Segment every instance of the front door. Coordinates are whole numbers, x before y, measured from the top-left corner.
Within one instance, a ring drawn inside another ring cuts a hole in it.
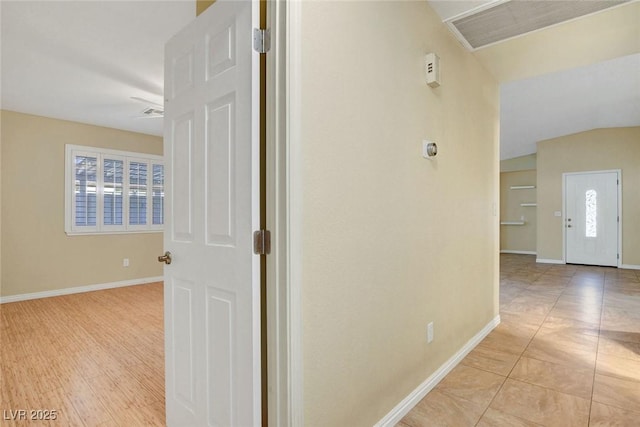
[[[252,28],[258,26],[258,2],[218,0],[188,26],[167,43],[165,51],[165,137],[166,193],[164,250],[171,252],[172,263],[165,266],[165,332],[166,408],[167,426],[250,426],[260,424],[261,410],[260,287],[259,256],[253,254],[252,233],[259,228],[259,58],[252,48]]]
[[[606,172],[573,173],[564,175],[565,183],[565,223],[566,263],[586,264],[606,266],[618,266],[618,187],[619,179],[618,172],[604,171]]]

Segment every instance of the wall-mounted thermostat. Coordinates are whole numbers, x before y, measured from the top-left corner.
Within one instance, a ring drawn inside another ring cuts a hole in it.
[[[435,142],[424,140],[423,142],[422,153],[423,157],[427,159],[431,159],[437,155],[437,146]]]
[[[439,57],[434,53],[430,53],[425,56],[426,76],[426,81],[429,86],[433,88],[440,86],[440,72]]]

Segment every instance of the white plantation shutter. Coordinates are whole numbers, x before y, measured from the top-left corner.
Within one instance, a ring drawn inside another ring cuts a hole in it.
[[[104,158],[102,163],[103,167],[103,225],[108,226],[121,226],[125,223],[123,222],[124,212],[124,159]]]
[[[129,176],[129,226],[145,226],[148,224],[147,217],[148,195],[149,197],[148,184],[148,163],[140,161],[130,161],[128,170]]]
[[[153,163],[152,168],[152,225],[157,226],[161,226],[164,222],[164,164]]]
[[[74,201],[73,218],[73,226],[78,229],[95,230],[97,226],[97,196],[98,178],[97,180],[98,159],[96,156],[86,153],[79,153],[74,157],[73,168],[73,174],[74,178],[73,185],[73,197]]]
[[[143,154],[71,145],[66,145],[65,232],[70,235],[83,234],[116,233],[162,231],[164,219],[164,168],[161,156]]]

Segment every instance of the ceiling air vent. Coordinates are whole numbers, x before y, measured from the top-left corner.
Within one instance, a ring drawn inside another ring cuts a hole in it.
[[[161,110],[149,107],[149,108],[144,109],[142,113],[146,116],[151,116],[149,117],[158,116],[163,116],[164,112],[165,111]]]
[[[456,35],[469,49],[473,50],[517,36],[593,13],[625,3],[630,0],[514,0],[500,1],[481,7],[449,19],[447,23]]]

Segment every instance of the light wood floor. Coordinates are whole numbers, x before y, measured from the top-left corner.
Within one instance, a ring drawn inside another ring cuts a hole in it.
[[[470,426],[559,426],[563,427],[580,426],[640,426],[640,271],[582,266],[535,264],[535,256],[515,255],[501,255],[500,311],[502,323],[493,331],[398,424],[402,427],[443,426],[465,427]]]
[[[164,344],[163,321],[163,283],[149,284],[87,293],[4,304],[0,305],[0,425],[110,426],[164,426]],[[57,420],[53,422],[11,421],[11,412],[22,409],[30,419],[29,410],[56,410]]]
[[[503,255],[501,259],[501,324],[401,421],[400,427],[454,426],[640,426],[640,272],[607,268],[536,264],[533,256]],[[162,283],[153,284],[0,305],[0,410],[56,409],[58,418],[55,426],[164,426],[163,305]],[[10,422],[0,412],[0,425],[39,425],[31,422]]]

